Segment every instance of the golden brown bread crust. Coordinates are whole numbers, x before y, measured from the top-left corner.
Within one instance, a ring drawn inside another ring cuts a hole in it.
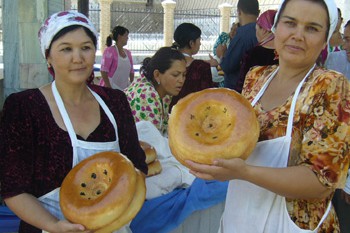
[[[148,170],[147,177],[156,175],[162,172],[162,168],[161,164],[157,158],[157,154],[155,148],[148,143],[143,141],[139,141],[141,147],[144,151],[146,156],[146,163],[148,166]]]
[[[146,190],[145,179],[144,177],[139,170],[136,170],[137,174],[136,189],[135,194],[129,206],[122,215],[111,223],[94,232],[97,233],[110,233],[121,228],[129,222],[134,218],[141,208],[145,200],[146,194]]]
[[[224,73],[220,65],[217,66],[218,75],[220,76],[224,76]]]
[[[149,164],[148,165],[148,172],[147,177],[153,176],[161,173],[162,169],[162,167],[160,162],[157,158],[156,160]]]
[[[208,164],[212,164],[213,159],[218,158],[227,158],[239,157],[243,159],[247,158],[253,150],[257,142],[260,130],[258,121],[254,110],[249,102],[241,95],[235,91],[225,88],[212,88],[197,92],[188,95],[179,101],[172,109],[169,120],[168,132],[170,148],[173,154],[179,162],[186,166],[185,160],[191,160],[199,163]]]
[[[94,155],[82,161],[77,165],[68,173],[63,182],[60,191],[60,204],[62,212],[67,219],[74,223],[79,223],[92,230],[98,229],[109,224],[121,215],[127,209],[135,194],[137,177],[133,163],[120,153],[114,152],[103,152]]]
[[[150,164],[151,163],[157,158],[157,154],[155,148],[149,144],[143,141],[139,141],[141,147],[144,151],[146,156],[146,164]]]

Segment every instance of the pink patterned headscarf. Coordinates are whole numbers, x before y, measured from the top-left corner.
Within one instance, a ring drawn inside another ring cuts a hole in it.
[[[260,15],[257,20],[257,24],[264,29],[268,31],[271,31],[271,29],[274,23],[274,19],[277,12],[276,10],[267,10]]]
[[[38,37],[42,54],[46,59],[46,50],[50,47],[52,40],[56,34],[64,28],[74,25],[80,25],[90,30],[94,34],[96,38],[98,38],[98,34],[94,26],[90,20],[84,15],[78,12],[74,11],[62,11],[54,14],[48,17],[43,24],[38,33]]]

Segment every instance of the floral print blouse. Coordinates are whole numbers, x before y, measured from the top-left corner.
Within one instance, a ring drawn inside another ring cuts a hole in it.
[[[346,78],[341,74],[333,71],[329,71],[322,68],[316,68],[304,83],[298,98],[294,115],[291,149],[290,150],[288,166],[295,166],[300,165],[309,167],[315,174],[321,183],[325,186],[333,190],[344,187],[347,172],[349,164],[350,120],[350,87]],[[287,203],[287,209],[292,220],[302,229],[315,229],[333,196],[334,192],[324,200],[315,200],[311,201],[296,199],[286,199]],[[265,111],[259,100],[254,107],[257,113],[261,129],[259,141],[276,138],[285,135],[290,106],[293,96],[290,96],[284,104],[269,111]],[[265,66],[252,69],[247,75],[242,94],[251,102],[271,74],[278,66]],[[333,207],[327,218],[321,226],[318,232],[327,233],[339,232],[339,225]]]
[[[136,78],[129,87],[124,90],[130,105],[134,118],[136,122],[143,121],[149,121],[153,123],[156,127],[163,135],[167,135],[169,114],[169,105],[171,101],[171,96],[165,96],[162,100],[152,83],[147,80],[142,74],[141,77]]]

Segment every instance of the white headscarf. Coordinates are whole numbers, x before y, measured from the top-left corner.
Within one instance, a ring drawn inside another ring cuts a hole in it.
[[[46,58],[46,53],[45,55],[46,50],[50,47],[52,40],[56,34],[64,28],[74,25],[80,25],[89,29],[95,36],[97,40],[98,34],[94,26],[90,20],[84,15],[78,12],[74,11],[62,11],[54,14],[47,18],[39,30],[38,35],[42,55]]]
[[[337,25],[338,19],[338,12],[337,7],[334,1],[335,0],[323,0],[327,6],[327,8],[329,16],[329,20],[330,26],[328,34],[327,43],[328,43]],[[274,24],[272,28],[272,32],[275,32],[276,27],[278,18],[281,10],[281,7],[285,1],[286,0],[282,0],[278,10],[275,16],[275,19]]]

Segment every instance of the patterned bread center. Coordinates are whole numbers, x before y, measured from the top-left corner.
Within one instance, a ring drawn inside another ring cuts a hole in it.
[[[225,140],[231,136],[232,130],[235,125],[235,121],[236,115],[231,111],[224,105],[219,102],[215,101],[207,101],[197,105],[189,114],[189,120],[186,126],[187,132],[190,132],[190,137],[195,140],[208,145],[216,144]]]
[[[100,164],[100,165],[96,167],[97,168],[93,170],[84,175],[81,180],[78,181],[80,185],[79,184],[79,188],[76,190],[78,191],[81,198],[89,200],[93,200],[101,196],[110,186],[110,184],[112,180],[112,174],[111,169],[108,165],[104,164]]]

